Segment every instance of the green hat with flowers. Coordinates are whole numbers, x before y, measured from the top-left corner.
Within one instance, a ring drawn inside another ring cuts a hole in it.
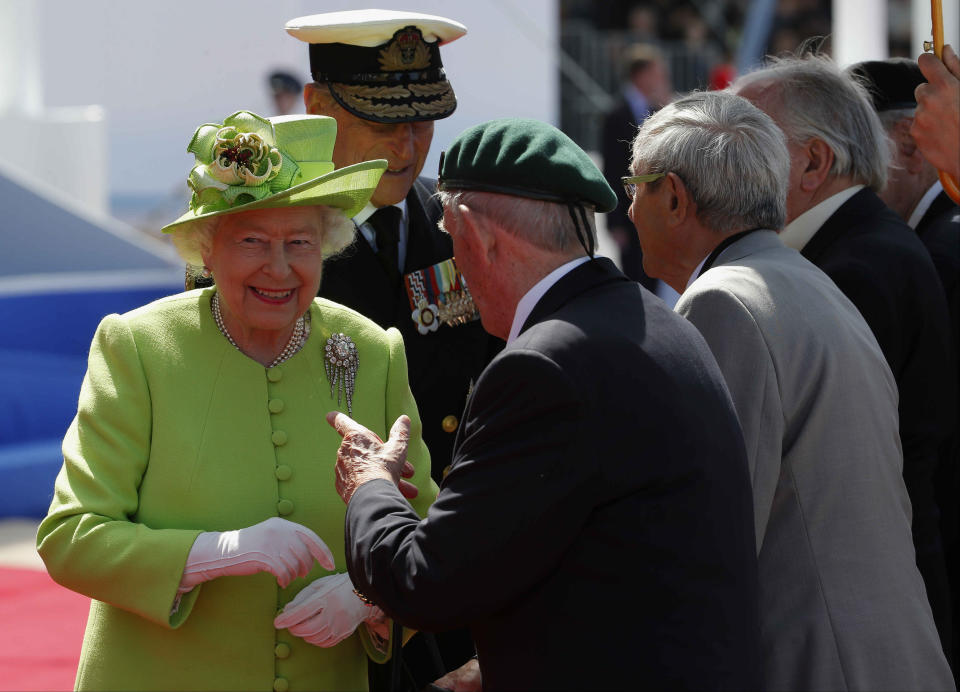
[[[335,169],[332,159],[337,127],[334,118],[312,115],[295,115],[264,118],[248,111],[239,111],[224,119],[223,124],[203,124],[194,133],[187,150],[195,155],[196,163],[188,176],[188,184],[193,193],[186,213],[162,229],[165,234],[185,230],[191,222],[219,215],[259,209],[295,206],[324,205],[342,209],[346,217],[352,217],[367,204],[388,164],[382,158]]]

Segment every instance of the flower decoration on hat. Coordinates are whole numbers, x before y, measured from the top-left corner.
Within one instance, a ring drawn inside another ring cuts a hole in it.
[[[224,127],[217,132],[214,150],[214,159],[208,169],[215,178],[229,185],[256,186],[269,181],[278,174],[282,165],[282,158],[278,150],[263,140],[257,133],[239,133],[235,127]]]
[[[246,111],[240,111],[224,119],[223,124],[204,124],[197,129],[188,147],[188,152],[195,154],[196,164],[188,177],[188,184],[194,192],[189,207],[198,214],[222,210],[262,199],[287,188],[298,172],[299,166],[276,146],[276,138],[273,125],[266,119]]]

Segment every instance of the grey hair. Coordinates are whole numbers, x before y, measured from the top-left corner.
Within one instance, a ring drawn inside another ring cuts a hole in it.
[[[878,192],[885,187],[891,154],[883,126],[873,107],[869,93],[862,83],[845,72],[827,55],[809,54],[802,57],[793,56],[770,59],[769,65],[738,79],[732,86],[735,91],[762,81],[770,81],[779,99],[778,122],[790,141],[801,145],[814,138],[824,141],[832,151],[835,158],[830,172],[836,176],[848,176]]]
[[[695,92],[673,102],[645,120],[633,142],[631,167],[634,172],[673,172],[683,180],[697,207],[697,218],[704,226],[719,232],[729,232],[758,227],[779,230],[785,223],[790,160],[784,135],[771,118],[746,100],[729,92]]]
[[[566,204],[492,192],[468,190],[458,190],[451,192],[443,191],[438,193],[442,205],[456,216],[459,216],[458,206],[462,204],[518,237],[522,238],[538,248],[556,252],[564,252],[581,247],[570,211]],[[588,227],[596,248],[596,225],[594,207],[584,204]]]
[[[200,276],[204,265],[203,255],[208,253],[212,247],[213,237],[225,215],[219,215],[193,221],[170,235],[176,251],[187,264],[187,273],[195,277]],[[321,252],[325,260],[339,253],[353,242],[355,231],[354,223],[344,215],[342,209],[321,205],[306,207],[315,210],[316,218],[316,229],[321,237]]]

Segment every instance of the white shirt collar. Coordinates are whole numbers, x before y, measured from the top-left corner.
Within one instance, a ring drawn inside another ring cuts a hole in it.
[[[693,271],[690,276],[684,290],[685,292],[699,276],[701,270],[707,259],[711,255],[708,252]]]
[[[369,202],[352,219],[358,228],[362,225],[377,211],[378,207],[375,206]],[[406,218],[406,199],[402,199],[398,204],[392,205],[399,208],[403,214],[404,221]]]
[[[376,238],[375,231],[371,225],[367,223],[369,219],[378,208],[368,201],[363,209],[353,217],[353,221],[373,250],[377,252]],[[405,266],[405,260],[408,241],[408,224],[406,199],[405,198],[395,205],[402,213],[399,232],[398,247],[398,257],[399,269],[402,273]]]
[[[522,297],[518,303],[506,345],[511,344],[518,336],[524,324],[536,305],[552,286],[558,282],[561,278],[580,265],[590,260],[586,255],[561,265],[543,278],[536,284]]]
[[[923,217],[929,209],[935,199],[943,189],[941,182],[937,179],[934,183],[927,191],[917,204],[910,216],[907,222],[909,226],[915,230]]]
[[[862,189],[865,185],[859,184],[850,187],[828,198],[801,214],[785,227],[779,235],[784,244],[800,252],[823,225],[845,202]]]

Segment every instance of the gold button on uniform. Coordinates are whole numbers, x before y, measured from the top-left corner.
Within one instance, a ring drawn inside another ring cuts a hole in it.
[[[290,466],[286,465],[278,465],[275,469],[275,475],[278,480],[285,481],[290,479],[292,475],[292,470]]]
[[[283,376],[282,370],[278,367],[274,367],[267,370],[267,379],[271,382],[275,383],[281,381]]]
[[[281,430],[273,431],[271,438],[274,445],[279,447],[284,445],[287,443],[288,437],[286,432]]]
[[[456,431],[459,422],[456,416],[452,415],[448,415],[442,419],[442,423],[441,424],[444,431],[448,433],[452,433]]]
[[[279,399],[271,399],[268,403],[268,410],[272,413],[276,414],[282,412],[284,409],[284,404],[283,400]]]
[[[275,647],[275,654],[276,658],[281,659],[285,659],[289,657],[291,650],[289,644],[282,642],[278,642]]]
[[[289,682],[284,677],[278,677],[274,680],[273,687],[274,692],[288,692],[289,688]]]
[[[282,516],[284,516],[292,514],[294,510],[294,505],[292,501],[288,499],[282,499],[277,503],[277,507],[278,513]]]

